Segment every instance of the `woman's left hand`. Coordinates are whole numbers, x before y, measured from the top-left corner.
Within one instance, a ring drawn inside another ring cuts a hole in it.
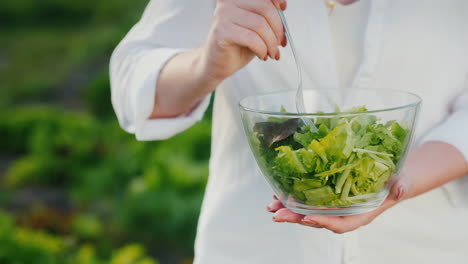
[[[352,231],[371,222],[386,210],[402,200],[407,192],[406,189],[407,185],[403,183],[402,177],[392,185],[391,191],[387,198],[381,206],[374,210],[366,213],[347,216],[329,216],[307,215],[303,215],[295,213],[284,207],[281,201],[280,201],[275,197],[276,200],[267,206],[267,210],[273,213],[273,221],[278,222],[284,222],[295,223],[316,228],[325,228],[336,233],[340,234]]]
[[[267,208],[269,211],[274,213],[273,220],[277,222],[285,222],[296,223],[317,228],[325,228],[337,233],[345,233],[351,231],[368,224],[385,211],[396,204],[403,199],[409,199],[443,185],[448,182],[456,179],[468,174],[468,161],[461,151],[452,145],[444,142],[432,141],[423,144],[413,150],[409,154],[403,170],[393,184],[389,195],[383,204],[375,210],[362,214],[346,216],[323,216],[309,215],[307,216],[294,213],[284,207],[282,203],[277,200],[271,203]]]

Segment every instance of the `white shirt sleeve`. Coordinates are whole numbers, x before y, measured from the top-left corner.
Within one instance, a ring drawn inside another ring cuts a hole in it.
[[[455,98],[453,103],[450,106],[450,112],[446,119],[428,133],[421,139],[421,143],[432,141],[441,141],[450,144],[458,149],[464,156],[468,162],[468,77],[465,86],[460,94]]]
[[[112,99],[112,104],[116,113],[119,123],[123,129],[130,133],[134,133],[138,140],[159,140],[168,138],[188,128],[201,119],[209,104],[211,94],[205,97],[190,114],[185,115],[174,118],[160,119],[149,119],[153,109],[157,81],[160,72],[169,59],[181,52],[199,47],[204,43],[210,27],[212,15],[215,4],[213,0],[152,0],[146,8],[141,20],[137,23],[121,42],[112,54],[110,65],[110,75]]]

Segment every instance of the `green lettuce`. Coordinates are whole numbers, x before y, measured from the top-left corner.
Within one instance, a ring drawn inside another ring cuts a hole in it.
[[[376,116],[371,114],[349,115],[342,115],[338,114],[330,118],[321,117],[312,120],[318,129],[313,129],[309,126],[301,126],[299,120],[290,121],[286,119],[277,119],[262,123],[256,126],[257,130],[255,134],[258,138],[253,140],[258,143],[262,167],[273,180],[277,187],[297,200],[313,206],[348,206],[354,203],[359,203],[372,198],[384,188],[385,184],[395,171],[397,164],[403,153],[409,136],[409,128],[393,120],[385,123],[380,122]],[[367,112],[365,107],[359,106],[344,112]]]

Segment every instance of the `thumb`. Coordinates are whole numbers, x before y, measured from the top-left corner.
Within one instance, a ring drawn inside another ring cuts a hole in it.
[[[399,176],[396,177],[396,179],[391,188],[390,195],[391,198],[396,201],[400,201],[406,198],[407,198],[409,187],[409,176],[408,178],[405,172],[401,172]]]

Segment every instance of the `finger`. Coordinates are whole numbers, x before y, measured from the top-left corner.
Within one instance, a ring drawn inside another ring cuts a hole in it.
[[[238,25],[246,28],[257,33],[263,40],[267,46],[269,55],[273,59],[278,60],[280,56],[279,49],[277,44],[277,40],[275,34],[266,19],[262,16],[252,12],[247,11],[244,9],[236,8],[229,13],[229,19],[234,23]]]
[[[303,222],[302,219],[300,224],[305,226],[310,227],[311,227],[320,229],[325,228],[323,227],[318,224],[314,224]]]
[[[409,195],[409,191],[411,188],[411,179],[404,169],[400,173],[400,174],[395,177],[391,177],[395,179],[391,186],[390,196],[396,201],[400,201],[408,197]]]
[[[281,45],[282,47],[286,47],[287,45],[287,40],[286,35],[284,35]]]
[[[301,221],[304,216],[304,215],[297,214],[293,212],[286,208],[282,208],[275,213],[272,218],[274,222],[282,222],[297,223],[301,223]]]
[[[322,216],[308,215],[303,218],[303,224],[309,224],[318,225],[330,230],[336,233],[341,234],[347,232],[353,231],[360,227],[368,224],[373,221],[376,217],[395,204],[396,202],[389,197],[388,197],[381,206],[376,209],[369,212],[355,215],[345,216]]]
[[[350,223],[346,223],[343,218],[344,217],[338,216],[311,216],[309,215],[304,217],[301,223],[305,225],[320,226],[339,234],[350,231],[352,227]]]
[[[238,6],[249,11],[254,12],[264,17],[267,21],[275,34],[277,41],[277,45],[280,45],[284,36],[283,25],[280,18],[277,10],[271,0],[238,0]]]
[[[272,0],[273,3],[278,10],[280,10],[285,11],[287,7],[287,3],[286,0]],[[283,32],[282,36],[281,43],[280,43],[282,47],[286,47],[287,43],[287,40],[285,32],[284,25],[282,25],[283,29]]]
[[[218,34],[225,34],[225,36],[220,36],[219,40],[222,39],[228,43],[232,43],[243,47],[247,47],[249,49],[257,56],[262,60],[266,60],[268,57],[268,49],[266,45],[260,36],[255,32],[249,29],[240,26],[233,23],[227,23],[225,30]]]
[[[272,0],[272,2],[276,8],[276,9],[284,11],[285,9],[286,11],[287,6],[287,2],[284,0]]]
[[[406,193],[406,188],[403,183],[399,180],[398,180],[392,185],[391,189],[390,194],[391,199],[398,201],[402,200]]]
[[[275,212],[282,208],[284,208],[283,203],[282,205],[281,201],[275,200],[277,201],[274,201],[267,206],[267,210],[270,212]]]

